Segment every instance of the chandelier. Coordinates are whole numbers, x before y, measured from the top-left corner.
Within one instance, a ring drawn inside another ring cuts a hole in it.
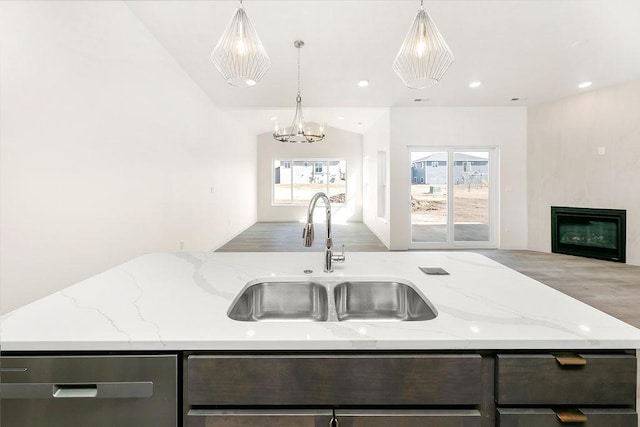
[[[454,56],[441,34],[425,9],[421,0],[421,6],[393,63],[393,69],[407,87],[417,89],[427,88],[438,83],[454,60]]]
[[[298,49],[298,87],[296,99],[296,108],[294,117],[291,126],[280,129],[277,125],[273,133],[273,137],[280,142],[301,143],[310,143],[322,141],[325,135],[323,126],[313,122],[306,122],[303,116],[301,103],[300,80],[300,50],[304,45],[304,41],[296,40],[293,45]]]
[[[240,6],[235,12],[231,20],[210,56],[212,61],[228,84],[239,87],[254,87],[267,71],[270,66],[271,62],[256,31],[247,16],[243,7],[242,0],[240,0]]]

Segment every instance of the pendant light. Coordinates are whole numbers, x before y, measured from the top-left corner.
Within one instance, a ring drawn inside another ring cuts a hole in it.
[[[271,62],[256,31],[247,16],[243,7],[242,0],[240,0],[240,6],[235,12],[231,20],[210,56],[212,61],[227,83],[239,87],[248,87],[255,86],[264,75],[270,66]]]
[[[280,142],[303,143],[308,143],[319,142],[323,140],[325,135],[323,126],[313,122],[306,122],[303,116],[301,103],[300,80],[300,50],[304,45],[304,41],[296,40],[293,45],[298,49],[298,89],[296,99],[296,108],[294,117],[291,126],[281,129],[277,127],[273,133],[273,137]]]
[[[427,88],[438,83],[454,60],[454,56],[435,24],[426,11],[421,0],[421,6],[393,63],[393,69],[407,87],[418,89]]]

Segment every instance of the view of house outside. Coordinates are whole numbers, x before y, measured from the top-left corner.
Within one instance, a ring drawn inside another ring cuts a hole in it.
[[[413,241],[424,241],[429,242],[446,240],[445,227],[448,221],[449,209],[453,209],[453,222],[456,226],[456,240],[487,240],[489,219],[489,163],[488,152],[454,152],[453,161],[453,174],[449,177],[449,153],[444,152],[413,152],[411,164],[411,219],[413,234]],[[469,226],[474,226],[473,233],[467,233],[468,237],[462,237],[462,233],[457,233],[464,227],[470,230]],[[453,206],[449,205],[448,194],[453,191]]]
[[[305,160],[275,160],[273,167],[273,204],[307,204],[316,192],[325,192],[329,197],[332,203],[341,204],[346,202],[346,160],[311,159]]]

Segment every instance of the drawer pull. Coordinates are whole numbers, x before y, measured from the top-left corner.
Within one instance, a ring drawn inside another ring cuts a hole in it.
[[[2,383],[0,390],[2,399],[48,399],[71,398],[103,398],[107,399],[126,398],[148,398],[153,396],[154,386],[153,382],[108,382],[88,384],[78,384],[74,383],[68,384],[38,383]]]
[[[578,355],[572,354],[555,354],[554,356],[556,360],[561,366],[566,367],[571,367],[571,366],[575,367],[584,366],[587,364],[587,360],[583,358]]]
[[[555,411],[556,415],[562,423],[587,423],[587,416],[578,409],[559,409]]]

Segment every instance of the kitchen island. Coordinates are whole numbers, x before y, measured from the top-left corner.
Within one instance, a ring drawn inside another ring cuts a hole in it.
[[[0,317],[2,352],[8,356],[74,354],[99,352],[125,354],[175,353],[182,362],[184,400],[182,420],[190,426],[256,425],[327,425],[327,414],[343,419],[339,425],[372,426],[390,422],[388,417],[397,417],[392,425],[424,425],[425,416],[437,426],[550,425],[566,416],[589,417],[589,426],[637,426],[635,349],[640,348],[639,330],[483,256],[466,252],[348,253],[346,263],[334,265],[334,273],[324,273],[322,253],[194,253],[182,252],[144,255]],[[255,322],[231,320],[226,314],[239,293],[251,283],[274,281],[311,281],[330,285],[351,280],[398,280],[411,285],[430,301],[438,315],[427,321],[271,321]],[[417,267],[441,267],[449,275],[426,275]],[[272,424],[264,420],[289,418],[292,424]]]

